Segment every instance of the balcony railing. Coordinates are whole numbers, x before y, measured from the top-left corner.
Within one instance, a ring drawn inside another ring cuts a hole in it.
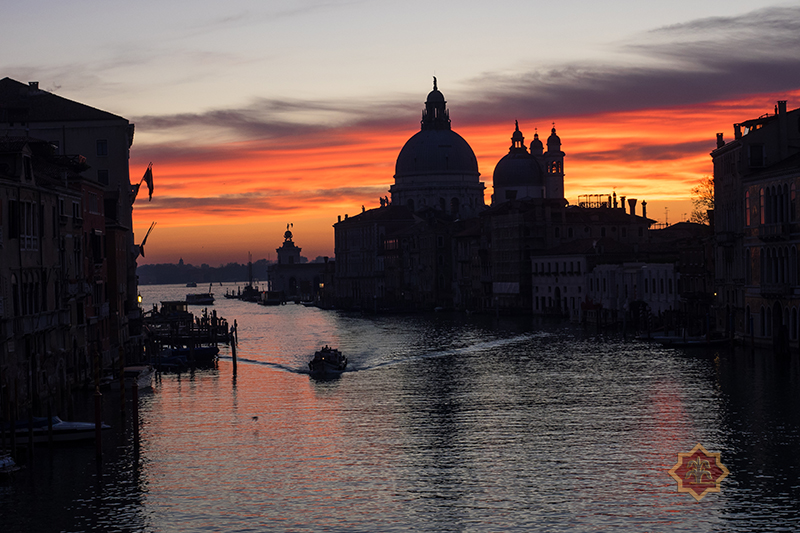
[[[763,298],[783,298],[793,293],[792,288],[790,284],[786,283],[765,283],[760,286],[760,292]]]
[[[763,224],[759,226],[759,239],[766,242],[784,240],[789,237],[791,230],[791,224],[787,223],[774,223],[770,224]]]

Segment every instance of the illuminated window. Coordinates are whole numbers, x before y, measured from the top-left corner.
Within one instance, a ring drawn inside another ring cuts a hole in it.
[[[745,222],[746,226],[750,226],[751,221],[750,218],[750,191],[745,192]]]

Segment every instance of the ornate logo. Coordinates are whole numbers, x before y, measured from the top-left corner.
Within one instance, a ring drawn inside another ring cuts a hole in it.
[[[669,472],[670,476],[678,482],[678,492],[688,492],[699,502],[708,492],[720,492],[720,483],[730,472],[720,461],[720,453],[709,453],[699,442],[689,453],[678,453],[678,461]]]

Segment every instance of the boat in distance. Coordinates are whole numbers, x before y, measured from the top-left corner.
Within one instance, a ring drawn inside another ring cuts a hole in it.
[[[198,293],[194,294],[186,294],[186,303],[194,305],[212,305],[214,302],[214,297],[213,293]]]
[[[344,371],[347,365],[347,358],[339,350],[328,346],[325,346],[315,353],[314,357],[309,363],[310,375],[321,376],[338,375]]]
[[[57,415],[50,418],[44,417],[34,417],[30,423],[26,420],[17,421],[14,425],[14,432],[16,441],[21,444],[28,442],[31,431],[34,443],[47,443],[50,438],[50,429],[52,425],[52,442],[65,442],[92,439],[96,436],[96,424],[89,422],[76,422],[62,421]],[[7,442],[11,435],[9,423],[2,423],[3,435]],[[110,425],[102,424],[100,429],[105,430],[110,429]]]

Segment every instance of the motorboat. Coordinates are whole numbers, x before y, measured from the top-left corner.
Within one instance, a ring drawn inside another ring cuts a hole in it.
[[[335,375],[339,374],[345,370],[347,363],[347,358],[337,349],[327,346],[325,346],[315,353],[314,357],[309,363],[310,374],[315,375]]]
[[[156,369],[150,365],[142,364],[144,365],[127,366],[123,368],[124,379],[126,388],[131,388],[134,382],[137,384],[137,387],[140,391],[152,388],[153,378]],[[115,380],[111,379],[110,384],[112,389],[119,389],[119,379]]]
[[[192,281],[191,281],[186,284],[186,287],[192,288],[197,287],[197,286],[196,282]]]
[[[186,295],[186,303],[194,305],[212,305],[214,302],[214,294],[209,292],[210,293],[194,293]]]
[[[57,415],[50,418],[44,417],[35,417],[31,420],[21,420],[16,422],[13,427],[15,439],[20,444],[27,443],[32,432],[34,443],[47,443],[50,438],[50,431],[52,427],[52,442],[66,442],[93,439],[96,433],[96,427],[94,423],[86,422],[75,422],[63,421]],[[7,442],[11,435],[11,423],[3,422],[2,427],[3,436]],[[110,429],[110,425],[102,424],[100,429],[105,430]]]

